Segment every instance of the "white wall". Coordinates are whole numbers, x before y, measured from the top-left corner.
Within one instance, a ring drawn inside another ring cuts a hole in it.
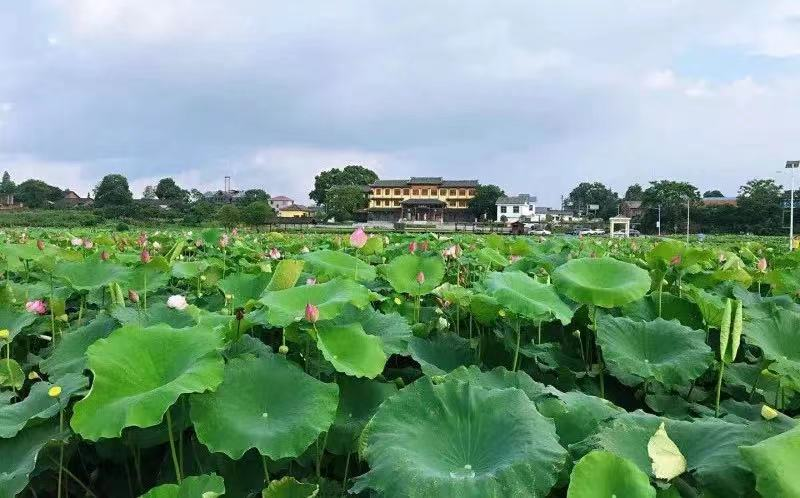
[[[530,203],[528,204],[497,204],[496,208],[497,212],[496,221],[500,221],[504,215],[509,223],[516,221],[523,215],[532,221],[536,221],[535,210],[535,203]],[[514,212],[515,208],[517,208],[518,212]]]

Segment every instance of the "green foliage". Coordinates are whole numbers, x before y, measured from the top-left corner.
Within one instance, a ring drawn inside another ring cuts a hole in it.
[[[162,178],[157,185],[154,192],[157,198],[161,200],[173,203],[183,203],[188,202],[189,192],[179,187],[172,178]]]
[[[254,201],[245,206],[241,211],[241,221],[250,226],[257,226],[265,224],[270,219],[274,218],[275,212],[267,202],[263,201]]]
[[[52,186],[40,180],[31,179],[23,182],[17,186],[14,192],[16,201],[21,203],[30,208],[42,208],[47,207],[63,198],[63,192],[57,187]]]
[[[93,204],[97,207],[110,207],[125,206],[132,203],[133,197],[129,187],[127,178],[120,174],[109,174],[104,177],[94,190],[95,199]]]
[[[359,187],[368,185],[378,180],[378,176],[371,170],[362,166],[354,165],[347,165],[343,169],[335,168],[322,172],[315,177],[314,188],[309,194],[309,198],[321,205],[327,205],[330,201],[328,197],[328,192],[332,187],[341,186],[355,186]]]
[[[599,182],[590,183],[586,182],[582,182],[572,190],[565,200],[566,204],[575,210],[585,215],[588,211],[591,217],[596,217],[606,219],[617,214],[619,201],[618,194]],[[589,211],[589,205],[596,205],[600,207],[597,211]]]
[[[356,211],[366,206],[366,196],[361,187],[356,185],[339,185],[330,187],[326,192],[325,197],[325,210],[326,216],[334,218],[338,222],[353,220]]]
[[[498,198],[506,195],[504,191],[499,187],[495,185],[481,185],[475,188],[475,194],[473,198],[469,200],[468,205],[469,210],[475,218],[494,220],[496,212],[496,204]]]
[[[242,212],[237,206],[230,204],[226,204],[219,208],[215,216],[218,222],[228,229],[232,228],[240,222],[242,218]]]

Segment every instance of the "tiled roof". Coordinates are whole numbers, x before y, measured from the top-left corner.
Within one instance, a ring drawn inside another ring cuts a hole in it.
[[[292,201],[292,199],[281,195],[282,196],[271,197],[271,200],[278,201]]]
[[[456,188],[464,187],[467,188],[473,188],[479,186],[478,180],[443,180],[442,177],[413,177],[409,179],[393,180],[378,180],[369,185],[372,187],[404,187],[412,185],[436,185],[447,188],[449,187]]]
[[[478,180],[446,180],[441,183],[441,187],[478,187],[479,185]]]
[[[412,185],[427,185],[432,184],[437,185],[442,183],[442,177],[410,177],[412,178],[407,182]]]
[[[518,194],[520,195],[509,197],[502,197],[498,198],[496,204],[517,205],[523,205],[537,202],[536,201],[536,197],[529,194]]]
[[[303,205],[293,204],[292,205],[286,206],[279,209],[281,211],[311,211],[312,209]]]
[[[369,185],[372,187],[404,187],[409,184],[409,180],[378,180]]]
[[[444,207],[447,204],[445,202],[438,199],[432,198],[423,199],[417,198],[409,199],[404,200],[401,204],[406,205],[425,205]]]

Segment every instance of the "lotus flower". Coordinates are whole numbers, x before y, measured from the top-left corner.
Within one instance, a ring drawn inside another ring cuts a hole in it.
[[[224,234],[220,237],[219,242],[219,246],[223,248],[226,248],[229,244],[229,238],[227,234]]]
[[[149,263],[152,259],[150,254],[148,250],[144,248],[141,252],[140,257],[141,262],[145,264]]]
[[[316,278],[311,277],[306,279],[306,285],[315,285],[317,282]]]
[[[231,236],[235,237],[238,236],[238,230],[237,228],[233,228],[231,232]]]
[[[185,297],[181,295],[173,295],[168,298],[167,302],[167,306],[170,308],[180,310],[184,310],[188,305]]]
[[[417,248],[417,244],[416,241],[411,241],[408,246],[409,252],[412,253],[416,252]]]
[[[424,251],[428,251],[429,247],[429,242],[426,240],[424,240],[420,245],[421,250]]]
[[[31,313],[34,313],[39,315],[43,315],[47,313],[47,308],[45,303],[41,300],[36,300],[32,301],[28,301],[25,306],[26,310]]]
[[[147,241],[147,235],[143,232],[141,232],[139,236],[137,241],[139,246],[143,247],[146,245]]]
[[[675,266],[680,265],[682,260],[681,256],[679,255],[675,255],[677,256],[672,257],[670,261],[670,265]]]
[[[48,396],[51,397],[56,398],[60,396],[62,392],[62,388],[59,385],[55,385],[48,389]]]
[[[152,245],[154,250],[160,250],[162,246],[161,245],[159,242],[155,241]]]
[[[460,256],[461,252],[460,246],[456,244],[449,247],[443,251],[443,255],[445,259],[451,258],[456,260]]]
[[[133,303],[139,303],[140,299],[138,293],[132,289],[128,291],[128,296],[129,300]]]
[[[310,251],[310,249],[306,246],[305,246],[301,249],[301,253],[309,253]]]
[[[79,247],[83,245],[83,240],[80,238],[76,237],[71,239],[71,245],[74,247]]]
[[[366,244],[368,240],[368,236],[360,226],[350,236],[350,242],[351,246],[358,248],[362,248]]]
[[[84,248],[87,249],[92,249],[94,245],[92,241],[87,239],[88,240],[84,240],[83,245]]]
[[[108,252],[104,250],[103,250],[100,255],[101,260],[106,261],[108,260],[110,256]]]
[[[316,323],[319,318],[319,308],[315,305],[308,303],[305,309],[305,318],[308,322],[312,323]]]
[[[36,244],[37,248],[41,251],[43,251],[45,246],[44,241],[40,239],[38,239]]]
[[[759,272],[765,272],[768,266],[767,261],[765,258],[760,258],[757,263],[757,268]]]
[[[419,285],[423,285],[425,281],[425,276],[423,272],[421,271],[417,273],[416,280],[417,281]]]
[[[281,254],[279,250],[274,247],[270,249],[269,253],[269,257],[274,260],[277,260],[281,258]]]

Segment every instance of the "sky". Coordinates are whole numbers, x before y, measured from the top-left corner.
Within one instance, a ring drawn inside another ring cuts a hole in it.
[[[18,182],[32,177],[86,194],[108,172],[127,175],[135,195],[167,175],[185,188],[222,189],[224,175],[231,175],[234,189],[259,188],[306,203],[316,174],[325,169],[358,163],[373,169],[382,178],[438,176],[497,184],[510,194],[528,193],[538,196],[540,205],[554,206],[580,181],[601,181],[623,195],[627,185],[661,179],[688,180],[702,190],[718,189],[730,196],[749,178],[774,177],[786,185],[789,179],[779,172],[787,159],[800,159],[800,2],[793,0],[561,0],[317,1],[295,0],[0,0],[0,166]]]

